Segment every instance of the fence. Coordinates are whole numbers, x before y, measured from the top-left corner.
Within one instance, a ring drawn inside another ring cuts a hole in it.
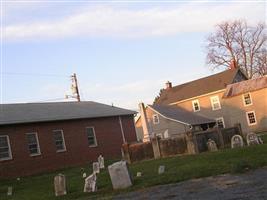
[[[231,145],[231,139],[233,135],[237,134],[242,135],[241,126],[239,124],[234,127],[222,129],[218,129],[218,128],[210,130],[198,132],[188,132],[183,134],[178,137],[170,138],[166,139],[152,138],[150,142],[143,143],[123,144],[122,148],[123,158],[130,163],[155,158],[166,157],[179,154],[194,154],[203,152],[208,150],[207,143],[209,139],[214,140],[219,148],[229,148]]]

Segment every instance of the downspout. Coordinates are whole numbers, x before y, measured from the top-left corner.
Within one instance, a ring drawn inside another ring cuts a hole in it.
[[[123,142],[124,143],[126,143],[124,132],[122,123],[121,116],[119,116],[119,122],[122,136]]]

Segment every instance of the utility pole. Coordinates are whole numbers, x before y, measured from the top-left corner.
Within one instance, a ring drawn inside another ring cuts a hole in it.
[[[71,74],[71,79],[72,83],[71,85],[72,95],[66,95],[66,98],[76,98],[78,102],[82,101],[80,100],[80,96],[79,91],[77,77],[75,72],[72,76]]]

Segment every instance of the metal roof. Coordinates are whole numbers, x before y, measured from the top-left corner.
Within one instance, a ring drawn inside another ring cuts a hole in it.
[[[81,102],[64,102],[42,103],[31,103],[9,104],[0,104],[0,125],[16,124],[23,123],[43,122],[52,121],[66,120],[79,119],[94,118],[107,117],[128,115],[132,115],[136,113],[135,111],[124,109],[95,102],[91,101],[85,101]]]
[[[198,115],[183,109],[179,107],[174,106],[170,106],[152,105],[148,105],[151,109],[157,112],[164,117],[167,118],[186,124],[191,125],[197,125],[211,123],[216,123],[216,121],[200,115]]]

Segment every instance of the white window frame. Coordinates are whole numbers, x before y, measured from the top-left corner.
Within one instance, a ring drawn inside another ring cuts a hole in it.
[[[193,111],[196,112],[200,111],[201,110],[199,100],[197,99],[195,100],[193,100],[192,103]],[[197,103],[198,104],[199,110],[196,110],[194,104],[195,103]]]
[[[221,108],[220,100],[218,95],[210,97],[210,101],[212,106],[212,110],[220,110]],[[214,107],[214,105],[216,103],[218,103],[219,107],[217,108]],[[213,100],[216,100],[216,102],[214,103]]]
[[[243,105],[245,106],[249,106],[253,105],[251,93],[246,93],[242,95],[243,101]],[[250,104],[246,104],[245,99],[245,95],[249,94],[247,95],[249,95],[251,103]]]
[[[54,136],[54,132],[60,131],[61,133],[63,145],[64,149],[60,150],[56,150],[57,153],[63,152],[67,151],[65,142],[64,133],[62,129],[57,129],[52,131],[53,133],[53,138]],[[55,139],[54,142],[56,142]],[[55,145],[56,147],[56,144]]]
[[[3,158],[1,159],[0,157],[0,161],[12,160],[11,159],[13,158],[12,153],[10,142],[9,137],[8,135],[0,135],[0,137],[6,137],[7,139],[8,149],[9,157],[7,158]]]
[[[247,122],[249,126],[256,125],[257,124],[257,120],[255,111],[250,111],[246,112],[246,114]],[[255,121],[254,123],[250,123],[249,116],[247,115],[251,113],[255,114],[254,115]]]
[[[155,115],[152,115],[153,124],[159,124],[160,123],[159,119],[159,115],[157,114],[153,114]],[[156,117],[158,121],[156,123],[155,118]]]
[[[225,124],[224,119],[223,117],[220,117],[215,119],[216,121],[217,127],[218,125],[218,121],[221,120],[223,125],[223,128],[225,128]]]
[[[92,127],[86,127],[86,131],[87,143],[88,141],[88,135],[87,130],[88,128],[92,128],[93,130],[94,138],[95,140],[95,144],[93,145],[89,145],[88,143],[89,147],[97,147],[98,146],[97,141],[96,135],[95,132],[95,128],[91,126]]]
[[[26,133],[26,135],[34,134],[36,136],[37,148],[38,152],[33,154],[30,153],[31,158],[32,157],[41,155],[40,145],[39,142],[38,133],[37,132],[34,132],[30,133]],[[29,145],[27,140],[27,144],[28,150],[29,152]]]

